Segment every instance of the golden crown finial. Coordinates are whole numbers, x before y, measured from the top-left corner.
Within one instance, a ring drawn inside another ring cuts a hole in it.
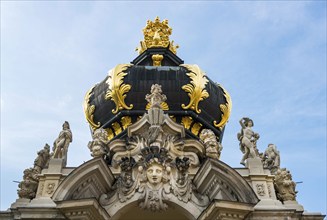
[[[175,55],[177,51],[176,51],[179,46],[178,45],[174,46],[173,44],[174,42],[169,40],[169,36],[170,36],[172,32],[172,28],[168,26],[168,21],[169,20],[165,19],[161,22],[159,17],[157,16],[154,21],[152,21],[148,20],[146,26],[143,30],[144,38],[144,40],[140,42],[140,46],[136,49],[139,53],[139,54],[143,53],[146,49],[151,48],[169,48]]]

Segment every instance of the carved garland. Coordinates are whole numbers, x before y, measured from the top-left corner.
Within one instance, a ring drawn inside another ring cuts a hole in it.
[[[182,108],[185,109],[190,109],[194,110],[197,114],[201,113],[201,111],[198,106],[200,101],[202,101],[207,98],[209,97],[209,93],[206,91],[205,87],[208,81],[209,80],[205,77],[205,73],[200,69],[198,65],[193,65],[183,64],[179,66],[181,66],[185,67],[190,72],[186,74],[190,77],[191,81],[191,83],[183,86],[182,87],[183,90],[188,93],[189,98],[190,96],[190,101],[188,105],[182,104]]]
[[[94,116],[93,114],[95,110],[95,105],[90,105],[89,101],[93,91],[94,87],[93,87],[86,93],[83,108],[84,106],[84,111],[87,122],[88,122],[93,130],[94,130],[100,127],[101,126],[100,122],[95,123],[94,120]]]
[[[127,84],[124,84],[123,78],[128,74],[124,72],[129,67],[133,65],[129,64],[120,64],[115,67],[115,68],[110,70],[109,73],[109,77],[106,82],[108,85],[108,90],[106,91],[105,98],[106,100],[110,99],[111,100],[116,104],[116,108],[112,110],[112,113],[115,114],[120,110],[124,109],[128,109],[129,110],[133,108],[133,104],[127,106],[125,102],[126,94],[131,89],[131,85]]]
[[[232,107],[232,103],[231,98],[229,94],[222,86],[218,84],[219,87],[223,90],[225,99],[226,99],[226,104],[222,104],[220,105],[220,109],[222,113],[221,117],[221,121],[218,123],[216,120],[213,122],[214,126],[220,128],[221,131],[226,124],[230,116],[231,111]]]

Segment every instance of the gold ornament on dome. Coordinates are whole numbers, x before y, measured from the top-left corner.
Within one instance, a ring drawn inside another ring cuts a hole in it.
[[[161,66],[161,63],[164,57],[162,56],[164,55],[157,54],[153,54],[155,55],[151,55],[153,56],[151,57],[153,61],[153,66]]]
[[[125,116],[121,118],[121,123],[124,130],[127,129],[128,126],[132,124],[132,120],[131,117],[127,116]]]
[[[168,26],[168,20],[166,19],[161,22],[159,17],[157,16],[154,21],[152,21],[148,20],[146,26],[143,30],[144,38],[144,40],[140,42],[140,46],[136,49],[139,53],[140,54],[142,53],[149,48],[167,48],[175,54],[176,54],[177,51],[176,51],[179,46],[178,45],[174,46],[174,41],[170,41],[169,38],[172,32],[172,28]]]
[[[117,135],[121,133],[122,131],[122,129],[119,123],[118,122],[114,122],[112,125],[112,127],[114,130],[115,135]]]
[[[202,126],[202,124],[200,123],[196,123],[192,126],[191,131],[192,133],[197,136],[199,133]]]
[[[111,128],[107,128],[105,129],[108,135],[108,140],[109,140],[113,139],[115,135],[114,134],[113,130]]]
[[[183,118],[182,116],[181,124],[185,127],[183,128],[190,129],[191,125],[193,122],[193,121],[192,117],[184,116]]]
[[[128,74],[124,72],[129,67],[133,65],[129,64],[119,64],[114,68],[109,71],[109,77],[106,82],[108,85],[108,90],[106,91],[105,98],[106,100],[110,99],[111,100],[116,104],[116,108],[111,110],[113,114],[115,114],[120,110],[125,109],[129,110],[133,108],[132,104],[128,106],[125,102],[126,94],[131,89],[131,85],[127,84],[124,84],[124,77]]]
[[[183,86],[182,87],[183,90],[188,93],[188,95],[190,99],[190,101],[188,105],[182,104],[182,108],[185,109],[190,109],[194,110],[197,114],[201,113],[201,109],[199,109],[199,102],[209,97],[209,93],[207,92],[205,88],[207,83],[208,83],[208,79],[206,77],[204,72],[200,69],[198,65],[193,65],[183,64],[179,66],[181,66],[185,67],[190,72],[186,74],[189,76],[191,80],[191,84],[187,84]]]
[[[84,105],[83,105],[85,116],[87,121],[90,125],[93,131],[101,126],[100,122],[96,123],[94,121],[94,114],[93,116],[95,109],[95,105],[90,105],[89,101],[93,91],[93,86],[86,94],[84,100]]]
[[[223,91],[224,92],[224,96],[226,100],[226,104],[222,104],[219,106],[222,113],[221,117],[221,121],[219,123],[216,121],[213,122],[214,126],[220,128],[221,131],[226,124],[227,123],[230,116],[232,107],[232,103],[231,98],[228,92],[220,85],[218,85]]]

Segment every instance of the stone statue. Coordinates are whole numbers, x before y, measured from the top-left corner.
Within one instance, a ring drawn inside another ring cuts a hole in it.
[[[254,158],[259,156],[256,146],[256,142],[259,138],[260,137],[258,133],[253,132],[252,127],[254,125],[252,120],[249,118],[244,117],[239,121],[242,128],[240,133],[237,134],[238,139],[240,142],[240,149],[243,153],[244,154],[240,163],[245,166],[245,160],[249,158]]]
[[[106,130],[102,128],[100,128],[95,130],[92,136],[93,140],[88,143],[88,148],[89,148],[91,152],[91,156],[96,157],[102,157],[108,154],[108,151],[107,146],[109,142],[108,138],[108,134]]]
[[[39,173],[41,173],[42,169],[46,166],[48,165],[50,157],[50,146],[47,144],[46,144],[43,149],[37,152],[38,155],[34,161],[34,169]]]
[[[31,199],[35,198],[39,180],[38,177],[38,171],[32,168],[29,168],[24,170],[23,181],[20,182],[18,186],[19,188],[17,191],[19,198],[22,198]]]
[[[262,157],[263,163],[264,168],[266,168],[270,170],[272,174],[275,174],[280,167],[280,156],[279,152],[274,144],[269,144]]]
[[[290,172],[286,168],[282,168],[277,170],[274,181],[274,186],[276,191],[277,197],[281,202],[288,201],[295,201],[297,192],[295,189],[296,188],[296,184],[293,180],[292,182],[292,176]]]
[[[72,141],[72,133],[70,129],[69,123],[66,121],[65,121],[62,127],[63,127],[63,129],[59,134],[58,138],[54,141],[53,152],[54,152],[53,157],[54,158],[62,158],[64,162],[65,165],[67,161],[67,157],[68,147],[69,145]]]
[[[162,105],[166,99],[166,95],[162,94],[162,92],[161,85],[155,84],[154,83],[151,87],[151,94],[147,94],[145,98],[148,102],[148,104],[150,107],[148,111],[149,116],[151,125],[147,133],[147,142],[148,146],[155,142],[162,132],[162,128],[161,128],[160,124],[162,121],[162,113],[163,113],[161,104]]]
[[[222,150],[222,146],[217,140],[216,136],[212,130],[208,129],[203,129],[200,134],[200,138],[204,144],[206,149],[206,156],[211,158],[218,159],[220,158],[221,150]]]
[[[155,108],[160,108],[161,103],[162,103],[167,100],[166,95],[162,94],[162,92],[161,85],[155,84],[154,83],[151,87],[151,94],[147,94],[145,98],[151,105],[152,108],[157,107]]]

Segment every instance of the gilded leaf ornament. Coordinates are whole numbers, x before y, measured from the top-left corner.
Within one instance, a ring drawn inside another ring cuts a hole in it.
[[[132,120],[131,117],[127,116],[125,116],[121,118],[121,123],[124,130],[127,129],[128,126],[132,124]]]
[[[93,114],[95,110],[95,105],[90,105],[89,101],[93,91],[94,87],[92,87],[86,94],[84,100],[84,105],[83,105],[85,116],[87,121],[90,125],[93,131],[101,126],[100,122],[95,123],[94,120],[94,116]]]
[[[202,126],[202,124],[200,123],[196,123],[192,126],[191,131],[192,133],[197,136],[199,133]]]
[[[194,110],[197,114],[201,113],[201,109],[199,109],[199,102],[209,97],[209,93],[206,91],[205,87],[208,82],[208,80],[206,77],[204,72],[200,69],[198,65],[193,65],[183,64],[179,66],[181,66],[185,67],[190,72],[186,74],[189,76],[191,80],[190,84],[187,84],[181,87],[186,92],[187,92],[190,99],[190,101],[188,105],[182,104],[182,108],[185,109],[190,109]]]
[[[111,100],[116,104],[116,108],[112,110],[112,113],[115,114],[120,110],[125,109],[129,110],[133,108],[133,106],[131,103],[128,107],[126,103],[125,104],[126,93],[131,89],[131,85],[127,84],[124,84],[124,77],[128,74],[124,72],[128,67],[133,66],[130,64],[119,64],[114,68],[109,71],[109,77],[106,82],[108,85],[108,90],[106,91],[105,98],[106,100],[110,99]]]
[[[108,140],[109,140],[113,139],[115,135],[114,134],[113,130],[111,128],[107,128],[105,129],[107,132],[108,136]]]
[[[119,123],[118,122],[114,122],[112,125],[112,127],[114,130],[115,135],[117,135],[121,133],[122,131],[122,129]]]
[[[226,104],[220,104],[220,106],[219,106],[222,113],[221,117],[221,121],[219,123],[216,121],[213,122],[214,126],[219,128],[222,129],[228,121],[228,119],[229,119],[232,107],[232,103],[231,98],[229,94],[222,86],[218,84],[219,87],[223,90],[224,96],[226,100]]]
[[[193,121],[192,117],[185,116],[183,117],[182,118],[181,122],[183,126],[187,129],[190,129],[191,125],[193,122]]]

